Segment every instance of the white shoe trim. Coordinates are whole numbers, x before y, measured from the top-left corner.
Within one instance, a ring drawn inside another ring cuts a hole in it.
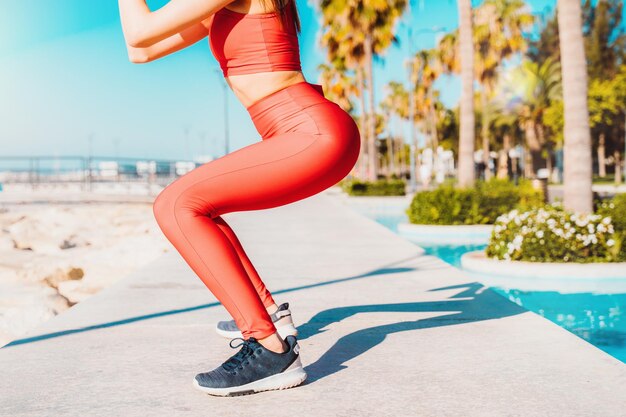
[[[296,327],[295,327],[293,323],[288,323],[284,325],[276,327],[278,334],[284,339],[289,335],[298,336],[298,331]],[[241,331],[238,330],[234,331],[228,331],[220,329],[216,323],[215,330],[219,335],[223,337],[232,339],[237,338],[243,338]]]

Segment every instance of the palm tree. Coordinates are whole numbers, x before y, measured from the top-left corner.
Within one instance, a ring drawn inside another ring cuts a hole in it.
[[[481,85],[480,97],[481,101],[482,131],[483,160],[485,165],[485,177],[489,178],[491,174],[489,167],[489,159],[490,147],[489,136],[490,116],[488,101],[492,99],[502,62],[514,54],[525,51],[527,47],[527,42],[524,33],[534,21],[533,15],[529,13],[524,0],[487,0],[476,11],[474,34],[476,47],[476,77]]]
[[[463,187],[473,185],[475,178],[473,153],[474,154],[475,133],[474,96],[474,90],[473,86],[474,78],[474,58],[472,14],[471,0],[458,0],[459,22],[459,49],[458,53],[460,60],[460,65],[462,88],[460,102],[460,131],[459,146],[458,169],[458,184]]]
[[[491,172],[488,168],[490,141],[490,115],[489,110],[493,107],[488,102],[492,99],[502,62],[514,54],[526,50],[527,43],[523,33],[535,19],[529,12],[524,1],[520,0],[486,0],[475,12],[475,19],[470,18],[473,25],[471,35],[473,42],[473,77],[480,82],[481,86],[479,97],[481,109],[481,130],[483,154],[485,165],[485,176],[489,177]],[[457,72],[462,69],[457,55],[461,53],[460,29],[449,34],[441,40],[438,46],[441,54],[441,59],[447,72]],[[471,166],[473,175],[473,144],[471,157],[466,151],[467,166]],[[471,89],[472,96],[466,100],[465,106],[469,107],[473,102],[473,89]],[[459,155],[459,175],[461,176],[463,158]],[[461,1],[459,1],[460,12],[470,7],[469,2],[465,5],[465,9],[461,9]],[[470,147],[466,144],[465,148],[460,145],[460,154]],[[474,137],[474,127],[471,134],[468,128],[466,136]],[[461,110],[461,131],[463,128],[463,110]],[[460,183],[464,181],[459,179]]]
[[[349,10],[344,3],[330,0],[320,2],[323,29],[320,42],[327,52],[327,59],[332,67],[353,69],[356,77],[356,89],[354,93],[358,98],[360,103],[359,128],[361,136],[361,146],[357,164],[358,166],[358,177],[364,179],[367,170],[368,154],[372,152],[369,148],[368,131],[366,127],[366,113],[364,65],[364,37],[362,33],[352,30],[349,24]],[[326,85],[326,90],[330,89]]]
[[[437,112],[436,110],[438,93],[433,86],[443,71],[443,66],[440,59],[440,55],[437,49],[419,51],[415,57],[413,70],[418,71],[418,82],[416,86],[415,85],[417,101],[420,105],[418,106],[417,113],[421,115],[422,119],[427,120],[427,128],[431,146],[435,152],[438,145],[437,118]]]
[[[367,104],[362,97],[362,126],[366,132],[369,172],[369,179],[373,180],[377,178],[376,122],[373,71],[373,60],[375,56],[379,56],[393,43],[399,42],[394,34],[393,28],[398,18],[403,14],[407,4],[407,0],[379,1],[366,2],[358,0],[320,0],[320,6],[325,26],[329,28],[326,33],[327,39],[333,39],[338,44],[336,48],[337,52],[352,54],[355,59],[357,79],[362,92],[367,89],[369,93]]]
[[[398,40],[393,31],[396,21],[401,17],[409,3],[405,0],[375,1],[367,2],[355,0],[348,0],[347,4],[352,6],[350,17],[350,26],[364,34],[365,74],[369,92],[367,125],[370,154],[369,159],[369,180],[377,180],[376,127],[373,64],[374,56],[380,56],[392,43],[397,44]]]
[[[391,125],[391,119],[404,119],[408,117],[408,94],[402,83],[394,81],[390,81],[385,88],[387,95],[381,102],[381,107],[387,116],[387,123]],[[397,157],[400,152],[396,150],[396,138],[389,133],[388,136],[388,147],[390,154],[390,171],[399,176],[402,168],[398,166],[396,164]]]
[[[542,161],[542,151],[547,142],[545,132],[544,114],[552,103],[562,99],[561,67],[559,62],[551,58],[547,58],[543,63],[526,60],[511,73],[511,77],[506,83],[505,97],[511,101],[519,101],[517,108],[520,125],[524,132],[527,147],[530,152],[530,162],[528,169],[527,176],[534,177]]]
[[[509,177],[509,161],[513,162],[509,157],[509,153],[514,144],[518,129],[518,115],[509,109],[507,104],[496,101],[492,101],[489,111],[491,115],[490,129],[497,135],[502,137],[502,147],[499,151],[496,173],[497,178],[501,179],[505,179]],[[512,166],[511,171],[517,171]]]
[[[327,98],[336,103],[344,110],[349,113],[353,113],[355,109],[352,101],[352,97],[357,95],[359,91],[353,77],[347,71],[345,67],[337,66],[332,66],[322,62],[317,68],[320,72],[320,83],[324,88],[324,93]]]
[[[592,168],[591,139],[587,98],[588,83],[587,78],[587,66],[583,41],[581,7],[580,0],[558,0],[558,16],[562,70],[564,109],[565,126],[564,131],[564,204],[565,208],[583,213],[589,213],[593,212],[592,187]]]

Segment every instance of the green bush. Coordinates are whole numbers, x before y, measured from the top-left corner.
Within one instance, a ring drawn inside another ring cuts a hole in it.
[[[608,201],[601,203],[596,213],[612,217],[612,219],[615,229],[621,231],[626,231],[626,193],[618,194]]]
[[[619,246],[619,258],[626,261],[626,193],[622,194],[618,194],[609,201],[601,203],[598,208],[597,213],[604,216],[611,217],[616,233],[616,241]]]
[[[537,262],[577,262],[581,263],[598,262],[612,262],[625,260],[622,256],[620,237],[613,224],[611,217],[598,214],[582,215],[565,210],[559,205],[547,205],[526,211],[513,210],[497,218],[486,252],[488,257],[504,260],[515,260]]]
[[[341,186],[343,190],[349,195],[354,196],[401,196],[405,195],[406,182],[402,179],[398,179],[370,181],[362,181],[355,179],[342,181]]]
[[[420,192],[415,195],[406,211],[410,222],[416,224],[452,225],[471,224],[491,224],[495,222],[497,217],[515,208],[522,210],[543,205],[543,195],[541,191],[534,189],[529,181],[522,180],[517,187],[513,182],[506,180],[493,179],[488,181],[478,181],[474,188],[458,188],[448,184],[443,184],[434,190]]]

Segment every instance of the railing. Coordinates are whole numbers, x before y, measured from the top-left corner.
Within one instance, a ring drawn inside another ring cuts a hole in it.
[[[149,187],[154,184],[159,185],[166,185],[177,177],[186,173],[205,162],[140,158],[95,156],[91,157],[75,156],[0,156],[0,184],[20,184],[29,185],[34,189],[44,185],[65,184],[72,183],[81,185],[84,190],[91,190],[94,184],[101,183],[144,183]]]

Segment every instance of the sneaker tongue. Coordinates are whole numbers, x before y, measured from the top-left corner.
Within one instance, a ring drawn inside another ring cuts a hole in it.
[[[249,347],[253,350],[254,350],[258,347],[263,345],[256,339],[257,338],[251,337],[247,340]]]
[[[257,340],[253,338],[244,341],[239,351],[222,364],[222,366],[225,370],[229,371],[239,366],[245,359],[248,356],[254,351],[255,347],[259,344]]]

